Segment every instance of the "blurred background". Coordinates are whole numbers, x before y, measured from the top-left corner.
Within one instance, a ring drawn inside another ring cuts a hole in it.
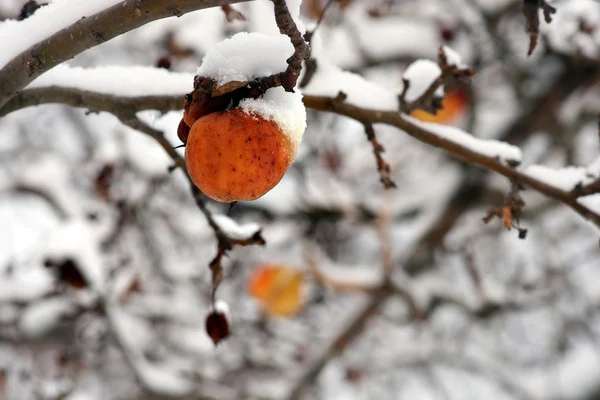
[[[374,126],[397,188],[384,191],[362,124],[337,115],[308,110],[307,130],[297,159],[277,187],[259,200],[235,205],[208,204],[213,213],[227,215],[240,224],[258,223],[267,245],[234,248],[224,260],[225,278],[216,295],[230,307],[231,336],[216,347],[205,332],[205,318],[210,308],[211,278],[208,265],[217,252],[217,240],[193,200],[182,171],[169,171],[170,160],[158,144],[109,115],[56,104],[21,109],[0,119],[0,399],[18,400],[207,399],[504,399],[591,400],[600,398],[600,253],[598,229],[564,205],[528,190],[521,193],[526,204],[520,225],[528,230],[525,240],[497,220],[482,222],[490,208],[501,207],[512,186],[507,179],[460,162],[386,124]],[[529,42],[520,0],[304,0],[301,17],[309,31],[327,8],[313,41],[313,55],[398,93],[402,90],[402,73],[414,59],[435,59],[442,43],[458,51],[465,62],[478,69],[471,85],[447,92],[442,112],[435,116],[422,113],[416,118],[458,126],[477,137],[503,140],[522,148],[524,163],[559,167],[590,164],[599,157],[598,114],[600,110],[600,3],[593,0],[553,1],[558,11],[551,24],[542,23],[538,48],[527,58]],[[240,31],[276,32],[271,5],[266,0],[233,5],[246,19],[227,20],[225,11],[215,8],[154,22],[80,54],[68,63],[77,66],[142,65],[194,73],[206,52],[218,42]],[[143,116],[177,145],[176,129],[182,113],[152,111]],[[0,0],[0,20],[20,18],[24,0]],[[387,270],[394,284],[383,285]]]

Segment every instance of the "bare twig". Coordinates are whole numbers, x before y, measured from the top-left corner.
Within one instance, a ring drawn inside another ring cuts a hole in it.
[[[539,34],[539,28],[540,24],[539,17],[539,10],[542,9],[546,23],[550,23],[552,20],[552,14],[556,13],[556,8],[548,4],[546,0],[523,0],[523,13],[526,19],[527,25],[526,29],[530,37],[530,41],[528,51],[528,55],[531,55],[537,45]]]
[[[390,176],[390,167],[388,163],[383,158],[382,154],[385,150],[383,146],[379,143],[375,135],[375,131],[372,124],[366,123],[364,126],[365,131],[368,140],[371,144],[373,148],[373,152],[375,156],[377,165],[377,169],[379,173],[381,181],[386,189],[395,188],[396,184],[392,180]]]
[[[293,55],[287,60],[288,66],[285,72],[276,75],[281,84],[286,91],[293,92],[302,68],[302,61],[309,57],[310,49],[297,27],[288,10],[285,0],[273,0],[275,11],[275,20],[280,31],[288,36],[295,50]]]

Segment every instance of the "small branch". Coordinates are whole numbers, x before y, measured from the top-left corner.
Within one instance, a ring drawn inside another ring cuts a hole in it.
[[[157,110],[164,112],[182,109],[183,104],[182,100],[182,96],[147,96],[133,97],[119,96],[86,91],[74,88],[56,87],[53,86],[40,88],[24,90],[15,96],[2,107],[0,107],[0,118],[12,112],[28,107],[51,103],[60,103],[69,105],[73,107],[83,107],[88,109],[92,112],[99,112],[103,111],[115,114],[122,112],[126,112],[130,114],[134,114],[139,111],[148,110]]]
[[[539,10],[542,9],[546,23],[550,23],[552,20],[552,14],[556,13],[556,9],[545,1],[547,0],[523,0],[523,6],[522,10],[527,22],[527,32],[530,38],[530,42],[527,55],[531,55],[537,45],[539,34],[539,28],[540,24],[539,17]]]
[[[383,146],[380,144],[376,138],[374,129],[372,124],[366,123],[364,126],[365,132],[368,140],[371,144],[373,148],[373,152],[375,156],[377,165],[377,169],[379,173],[381,181],[386,189],[395,188],[396,184],[392,180],[390,176],[390,167],[388,163],[383,158],[382,154],[385,150]]]
[[[302,61],[308,58],[310,54],[310,48],[302,36],[289,12],[285,0],[273,0],[274,6],[275,18],[277,25],[281,32],[288,36],[295,50],[293,55],[287,60],[288,66],[285,72],[278,74],[279,80],[286,91],[293,92],[302,68]]]

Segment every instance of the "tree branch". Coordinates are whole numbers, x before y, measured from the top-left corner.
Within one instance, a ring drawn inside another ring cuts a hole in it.
[[[179,17],[189,12],[223,5],[223,0],[178,0],[177,2],[164,0],[126,0],[101,12],[81,19],[68,27],[37,43],[14,58],[0,70],[0,106],[7,102],[10,98],[46,71],[84,51],[114,38],[115,37],[153,21],[174,16]],[[249,0],[227,0],[226,4],[243,2]]]
[[[312,109],[331,112],[351,118],[364,123],[382,123],[397,127],[418,140],[436,147],[441,148],[454,157],[469,163],[500,174],[519,184],[525,185],[547,196],[566,204],[586,219],[590,220],[600,228],[600,215],[588,208],[577,202],[577,197],[570,192],[561,190],[533,178],[493,157],[486,156],[466,147],[439,136],[413,123],[400,114],[395,112],[365,109],[346,103],[336,102],[334,98],[318,96],[304,96],[304,102],[307,107]]]
[[[464,146],[441,137],[415,124],[397,112],[376,110],[361,108],[332,97],[305,95],[303,99],[305,106],[312,109],[334,113],[354,119],[366,125],[381,123],[397,127],[416,139],[435,147],[441,148],[454,157],[487,170],[496,172],[519,184],[527,186],[549,197],[564,203],[582,216],[600,227],[600,215],[576,201],[582,194],[576,188],[572,191],[563,191],[529,176],[493,157],[486,156]],[[179,96],[151,96],[139,98],[123,97],[56,87],[24,90],[0,110],[0,117],[24,107],[46,103],[65,103],[75,107],[89,107],[94,111],[106,111],[118,115],[124,111],[131,112],[153,109],[162,111],[177,110],[183,108]],[[585,188],[586,193],[593,188]]]

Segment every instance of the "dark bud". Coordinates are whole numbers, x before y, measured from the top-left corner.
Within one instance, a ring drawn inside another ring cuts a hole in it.
[[[345,374],[345,380],[351,383],[355,383],[358,382],[362,378],[362,374],[361,370],[355,367],[347,367]]]
[[[100,170],[97,175],[94,184],[96,192],[105,202],[110,202],[110,189],[111,185],[114,175],[115,170],[115,166],[111,164],[106,164]]]
[[[47,4],[48,3],[44,3],[38,4],[35,0],[31,0],[24,4],[20,11],[19,15],[18,20],[23,20],[29,17],[35,13],[37,9]]]
[[[519,228],[519,232],[518,237],[521,239],[525,239],[527,235],[528,230],[526,229],[521,228],[520,230]]]
[[[222,312],[217,311],[213,311],[206,317],[206,331],[209,336],[212,340],[216,347],[216,345],[220,344],[218,343],[230,336],[230,325],[226,315]]]
[[[52,268],[56,277],[59,281],[77,289],[82,289],[88,287],[88,284],[79,267],[70,257],[61,261],[49,259],[45,260],[44,265],[48,268]]]
[[[441,26],[439,32],[440,38],[445,42],[447,43],[452,41],[455,37],[455,33],[454,29],[451,28],[446,26]]]
[[[167,56],[163,56],[158,59],[155,65],[158,68],[162,68],[168,70],[170,70],[172,64],[170,58]]]

